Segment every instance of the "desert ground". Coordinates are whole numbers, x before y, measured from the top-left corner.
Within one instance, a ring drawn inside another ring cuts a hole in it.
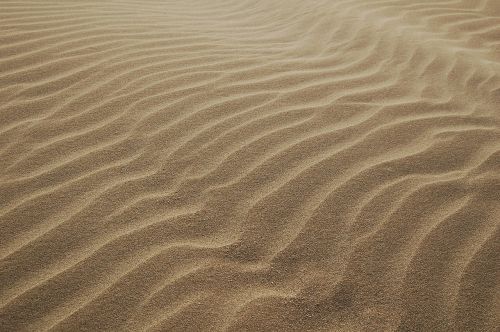
[[[350,331],[495,332],[500,330],[500,0],[273,0],[0,0],[0,331],[235,331]]]

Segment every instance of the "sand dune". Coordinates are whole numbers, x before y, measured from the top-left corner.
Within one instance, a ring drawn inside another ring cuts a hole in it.
[[[493,0],[330,0],[46,1],[2,0],[0,8],[0,331],[499,331],[500,316],[500,2]]]

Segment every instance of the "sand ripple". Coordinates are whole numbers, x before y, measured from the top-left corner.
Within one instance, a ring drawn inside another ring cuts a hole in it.
[[[42,1],[5,0],[0,3],[0,331],[497,331],[500,321],[500,8],[497,0],[360,0],[72,1]]]

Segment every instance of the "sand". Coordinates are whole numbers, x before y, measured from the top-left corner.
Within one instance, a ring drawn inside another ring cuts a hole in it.
[[[0,2],[0,331],[498,331],[500,324],[500,1],[494,0],[196,0],[174,1],[4,0]]]

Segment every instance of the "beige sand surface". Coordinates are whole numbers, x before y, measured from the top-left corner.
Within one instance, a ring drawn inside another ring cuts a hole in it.
[[[500,1],[496,0],[83,0],[0,0],[0,331],[498,331],[500,324]]]

